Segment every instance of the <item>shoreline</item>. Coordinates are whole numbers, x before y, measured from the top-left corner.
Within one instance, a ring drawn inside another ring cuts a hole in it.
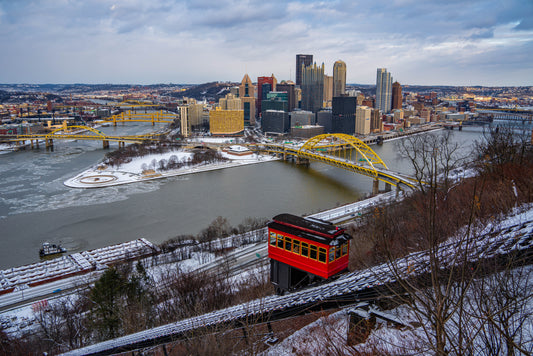
[[[65,186],[72,188],[85,189],[100,188],[140,182],[186,175],[217,170],[273,161],[281,159],[273,156],[254,153],[246,156],[237,156],[224,153],[222,154],[231,161],[225,162],[206,164],[202,164],[192,167],[166,171],[155,171],[150,174],[144,174],[138,163],[146,160],[146,158],[157,158],[161,159],[165,158],[165,154],[155,155],[149,155],[145,157],[136,158],[132,162],[137,164],[137,168],[127,164],[131,167],[122,169],[121,167],[100,169],[93,167],[85,170],[81,173],[63,182]],[[384,141],[389,141],[401,138],[410,135],[424,133],[429,131],[443,129],[442,127],[435,125],[425,125],[417,129],[405,131],[400,133],[396,132],[382,135]],[[369,145],[376,144],[376,138],[369,140],[362,139],[362,141]],[[176,153],[176,150],[169,153]]]
[[[266,155],[261,155],[253,154],[253,158],[230,158],[230,162],[215,163],[195,166],[194,167],[165,171],[147,175],[133,171],[116,169],[109,169],[101,170],[93,168],[88,169],[79,174],[74,177],[67,180],[63,183],[66,187],[87,189],[96,188],[101,188],[113,186],[173,177],[217,170],[268,162],[279,160],[279,158]]]

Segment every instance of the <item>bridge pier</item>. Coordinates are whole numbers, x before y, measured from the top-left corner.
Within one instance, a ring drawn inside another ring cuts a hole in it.
[[[103,142],[103,149],[109,149],[109,142],[110,141],[106,140],[101,141]]]
[[[372,193],[373,195],[377,195],[379,192],[379,180],[377,179],[376,178],[373,182],[373,186]]]
[[[305,158],[297,157],[296,160],[296,164],[299,165],[304,165],[308,166],[310,164],[309,159]]]
[[[50,150],[53,151],[53,139],[51,138],[47,139],[45,139],[45,144],[46,150]]]

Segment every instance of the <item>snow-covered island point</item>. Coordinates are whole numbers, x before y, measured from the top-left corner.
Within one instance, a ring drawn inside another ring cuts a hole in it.
[[[277,160],[274,156],[257,154],[242,146],[234,145],[217,152],[222,159],[201,162],[195,164],[193,151],[174,150],[158,154],[150,154],[133,158],[124,163],[109,165],[105,161],[64,182],[66,186],[74,188],[98,188],[163,178],[234,167]]]

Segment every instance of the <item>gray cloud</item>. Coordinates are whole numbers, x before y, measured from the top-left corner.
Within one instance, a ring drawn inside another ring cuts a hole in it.
[[[387,66],[397,78],[414,83],[447,83],[452,80],[494,84],[504,82],[506,72],[509,84],[527,81],[532,76],[533,4],[531,0],[445,0],[423,2],[415,0],[262,1],[256,0],[68,0],[0,0],[0,44],[4,55],[0,57],[0,79],[5,82],[98,82],[199,82],[211,80],[240,80],[246,69],[252,77],[272,73],[283,79],[294,78],[294,54],[302,52],[313,53],[318,63],[325,62],[327,73],[336,59],[342,59],[348,64],[348,82],[373,83],[376,67]]]

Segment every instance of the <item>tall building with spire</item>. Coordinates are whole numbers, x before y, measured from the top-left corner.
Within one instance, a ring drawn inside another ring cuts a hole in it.
[[[402,109],[403,100],[402,93],[402,88],[400,83],[396,81],[392,85],[392,108],[393,110],[398,109]]]
[[[255,125],[255,116],[256,112],[255,105],[255,87],[247,73],[243,78],[239,87],[239,97],[241,100],[242,106],[242,110],[244,110],[244,126]]]
[[[376,97],[375,108],[379,109],[384,113],[388,113],[391,111],[392,97],[392,78],[391,74],[387,72],[386,68],[377,68],[376,87]]]
[[[303,68],[310,66],[313,62],[313,55],[303,54],[297,54],[296,57],[296,85],[301,85],[302,83],[302,72]]]
[[[334,63],[333,70],[333,97],[337,97],[345,94],[346,82],[346,66],[345,62],[339,60]]]
[[[324,64],[317,66],[315,62],[314,64],[303,68],[302,73],[302,82],[301,86],[302,92],[302,109],[316,113],[322,108],[324,96]]]

